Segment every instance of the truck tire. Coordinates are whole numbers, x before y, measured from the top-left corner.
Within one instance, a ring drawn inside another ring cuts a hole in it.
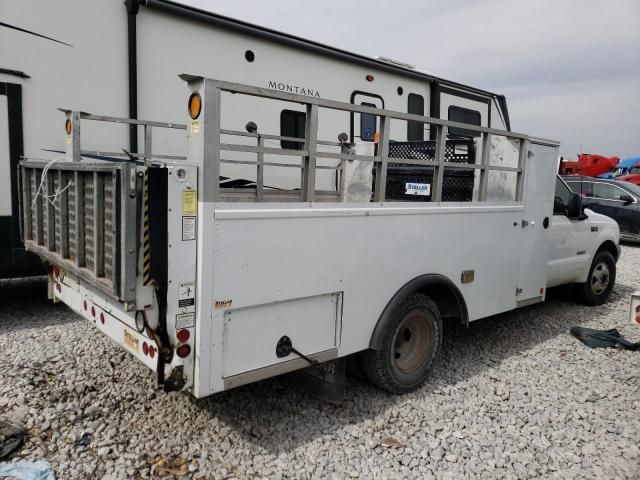
[[[580,284],[578,292],[580,301],[586,305],[592,306],[604,304],[608,299],[615,283],[616,273],[616,261],[610,252],[603,250],[596,253],[592,262],[587,279],[587,282]]]
[[[378,387],[392,393],[400,394],[414,390],[424,383],[431,369],[442,342],[442,322],[439,310],[435,302],[425,295],[416,293],[410,295],[399,304],[391,314],[385,327],[379,350],[369,349],[360,354],[361,365],[368,380]]]

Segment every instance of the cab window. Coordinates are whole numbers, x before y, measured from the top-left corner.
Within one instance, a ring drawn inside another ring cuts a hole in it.
[[[554,215],[567,215],[566,209],[568,205],[570,196],[571,196],[571,191],[560,177],[556,177],[556,183],[554,203],[554,209],[553,211]]]

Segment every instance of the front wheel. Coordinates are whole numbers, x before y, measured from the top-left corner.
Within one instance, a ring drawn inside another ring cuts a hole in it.
[[[366,350],[360,354],[362,368],[368,379],[377,386],[392,393],[405,393],[415,389],[424,383],[431,369],[442,342],[442,322],[439,310],[434,301],[422,294],[412,294],[399,304],[392,313],[385,327],[379,350]]]
[[[599,251],[595,256],[592,262],[586,282],[579,286],[579,296],[582,303],[591,306],[604,304],[608,299],[615,283],[616,273],[616,262],[614,257],[607,251]]]

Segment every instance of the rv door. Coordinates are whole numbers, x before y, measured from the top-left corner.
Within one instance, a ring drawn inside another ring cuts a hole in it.
[[[379,118],[374,115],[363,113],[351,113],[351,137],[356,146],[357,153],[364,155],[373,155],[375,150],[375,144],[376,134],[379,130]],[[381,96],[364,92],[354,91],[351,97],[351,104],[366,106],[376,108],[384,108],[384,101]]]

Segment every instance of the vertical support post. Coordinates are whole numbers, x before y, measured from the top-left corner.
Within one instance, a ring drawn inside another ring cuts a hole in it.
[[[35,223],[36,227],[35,236],[35,240],[37,245],[44,245],[43,230],[43,196],[38,194],[35,200]],[[42,181],[42,169],[33,169],[34,183],[34,194],[37,194],[38,188]]]
[[[152,127],[149,125],[144,125],[144,144],[145,162],[145,166],[151,161],[152,155]]]
[[[120,216],[121,222],[120,239],[115,239],[114,248],[118,241],[121,249],[120,262],[120,296],[127,302],[135,302],[136,286],[136,276],[138,252],[137,243],[137,196],[135,188],[137,182],[136,167],[130,164],[125,164],[118,172],[120,176]],[[107,181],[113,181],[114,198],[117,194],[118,181],[115,174]],[[113,268],[114,282],[116,284],[115,278],[117,269]],[[146,131],[145,134],[145,157],[147,153],[146,146]],[[114,254],[114,267],[116,259]]]
[[[84,197],[84,180],[82,172],[74,171],[75,215],[75,238],[76,256],[75,261],[77,267],[85,267],[85,231],[84,218],[85,214]]]
[[[264,139],[258,134],[257,141],[257,161],[256,184],[256,199],[259,203],[264,201],[264,154],[262,150],[264,146]]]
[[[47,171],[44,185],[45,187],[43,195],[44,204],[46,209],[47,225],[47,232],[44,233],[46,238],[45,245],[49,251],[55,251],[55,208],[53,204],[54,188],[53,175],[55,175],[55,171]]]
[[[220,146],[221,112],[220,108],[221,98],[221,91],[212,80],[206,79],[204,87],[204,103],[205,107],[202,115],[205,116],[200,123],[204,125],[201,130],[202,140],[202,186],[204,189],[202,192],[204,202],[216,202],[219,196],[220,170]],[[193,122],[191,122],[192,132],[193,134]]]
[[[390,123],[391,119],[385,116],[380,116],[380,140],[378,146],[377,157],[375,166],[376,172],[374,199],[375,202],[384,202],[386,197],[386,188],[387,170],[389,146],[389,137]]]
[[[482,148],[481,165],[480,176],[479,193],[478,197],[479,201],[486,201],[487,195],[489,171],[491,148],[491,134],[487,133],[483,133],[482,142]]]
[[[23,166],[20,168],[21,174],[20,183],[22,191],[22,201],[21,208],[23,212],[22,219],[23,217],[23,230],[24,240],[33,240],[32,221],[32,213],[33,213],[30,185],[31,187],[31,175],[35,174],[35,170]]]
[[[435,162],[432,191],[432,196],[431,194],[432,201],[438,202],[442,201],[442,195],[444,171],[444,160],[446,148],[446,140],[447,128],[441,125],[437,125],[436,130],[436,139]]]
[[[198,332],[195,348],[200,353],[196,356],[194,364],[194,393],[197,397],[207,395],[216,389],[221,389],[222,373],[220,364],[221,350],[217,342],[212,346],[212,340],[223,336],[224,313],[213,309],[215,297],[213,267],[216,242],[215,203],[219,198],[221,106],[221,92],[214,80],[188,76],[183,78],[189,84],[189,93],[198,93],[203,100],[201,113],[197,119],[187,118],[187,162],[198,167],[198,189],[196,275],[196,328]]]
[[[518,167],[516,187],[515,200],[518,201],[522,201],[523,199],[524,184],[526,163],[527,163],[529,150],[529,141],[525,139],[520,139],[520,144],[518,158]]]
[[[93,199],[93,236],[94,258],[94,275],[101,278],[104,274],[104,177],[98,172],[93,172],[93,179],[94,192]]]
[[[306,109],[305,147],[307,154],[303,160],[303,164],[302,193],[303,201],[310,202],[314,201],[315,197],[316,158],[318,121],[318,106],[307,104]]]
[[[71,130],[67,133],[66,140],[66,155],[68,159],[75,162],[79,162],[81,158],[80,128],[81,118],[80,112],[74,111],[66,111],[65,130],[66,128],[66,123],[71,121]]]
[[[58,173],[58,187],[62,193],[59,194],[60,206],[58,213],[58,219],[60,226],[60,253],[63,258],[69,258],[69,233],[68,210],[68,191],[67,184],[69,181],[69,173],[59,170]]]

